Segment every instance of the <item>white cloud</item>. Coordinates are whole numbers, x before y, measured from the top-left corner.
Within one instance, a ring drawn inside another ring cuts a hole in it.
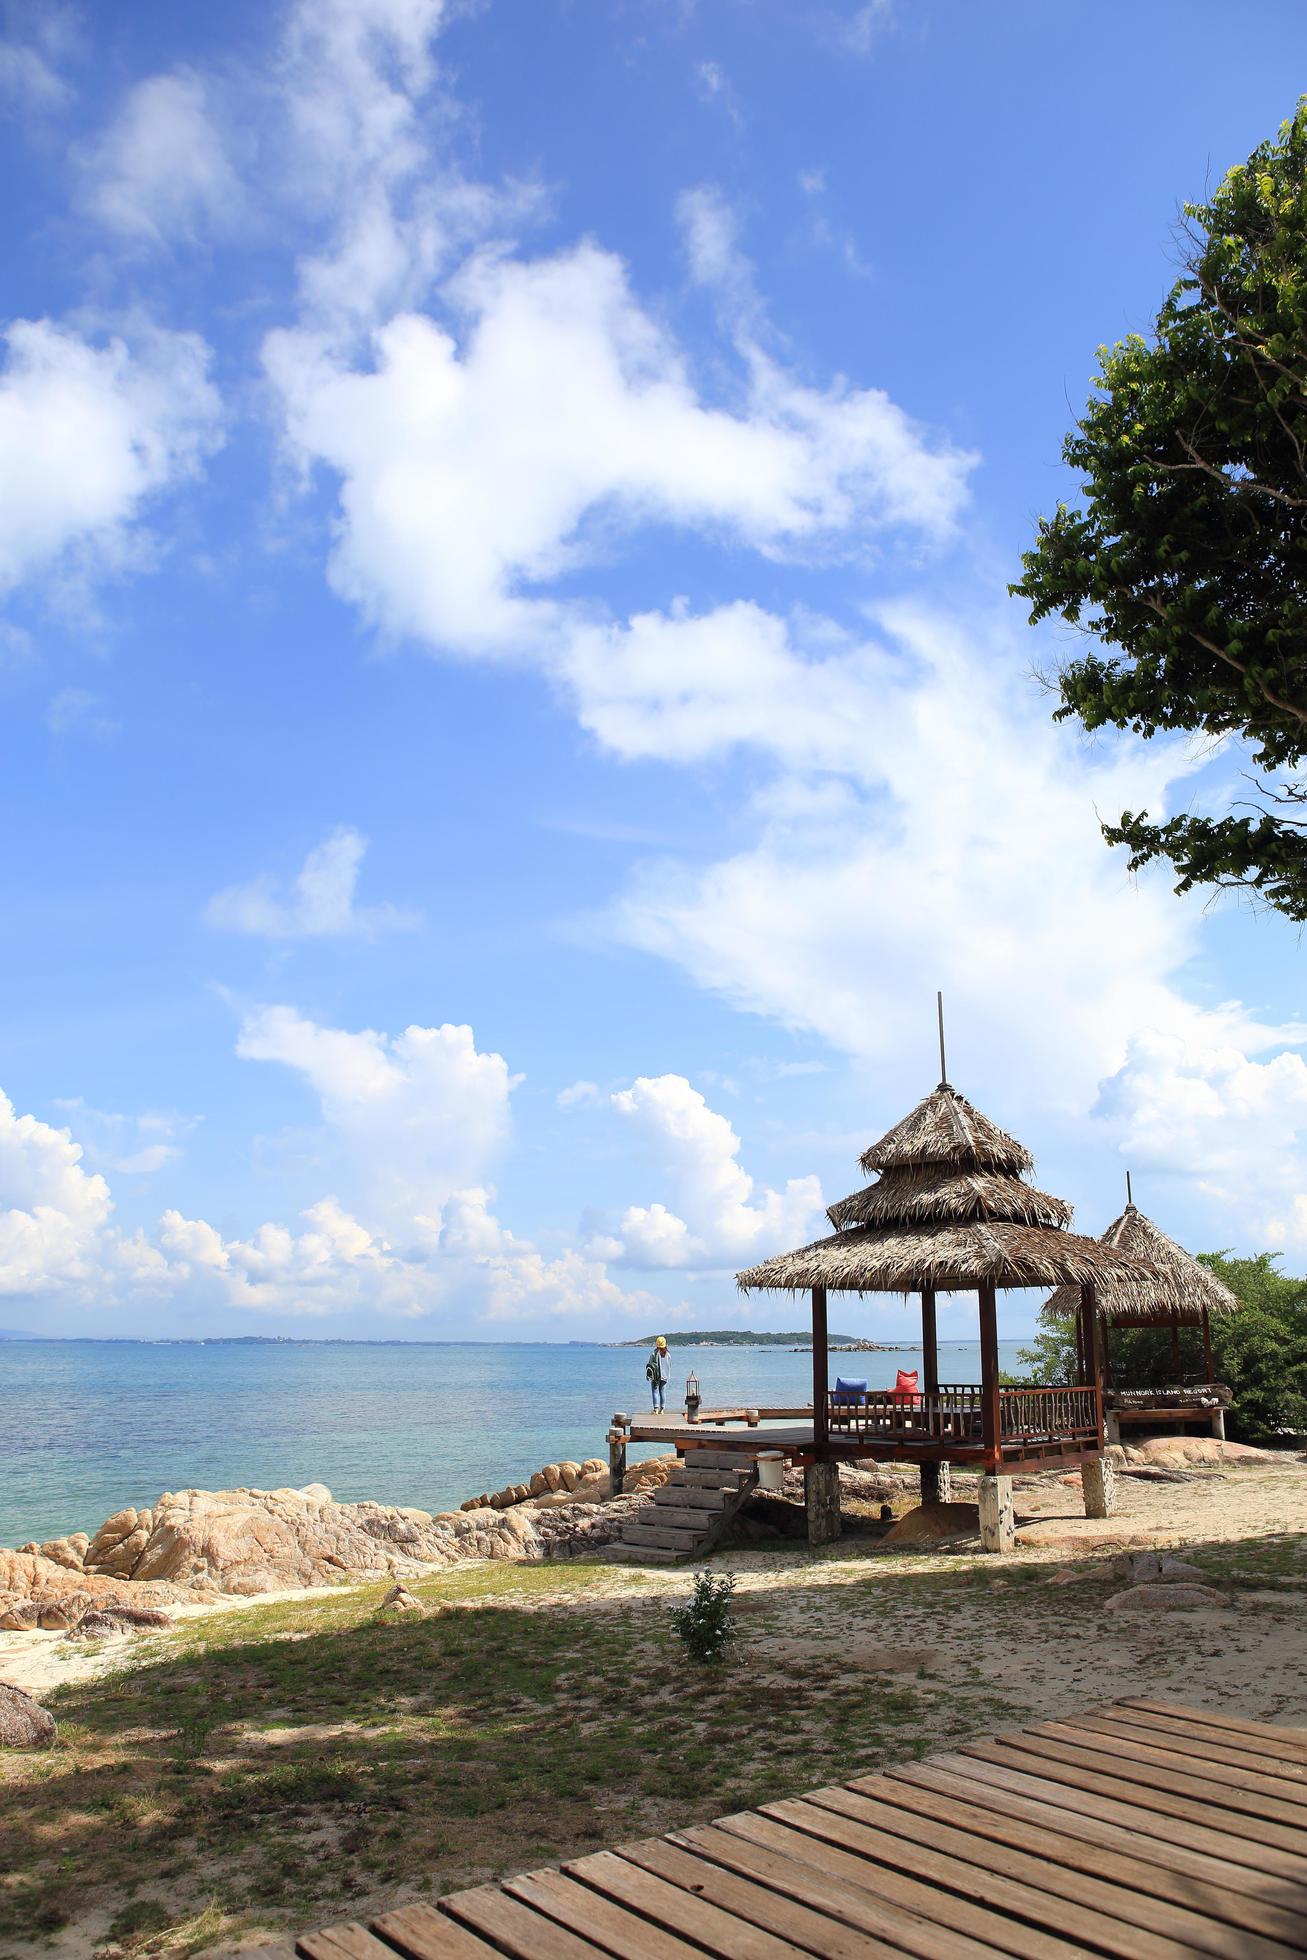
[[[597,1104],[602,1100],[600,1091],[596,1083],[583,1079],[575,1082],[559,1091],[555,1101],[560,1110],[580,1105]]]
[[[869,56],[895,24],[895,0],[865,0],[865,4],[860,5],[849,15],[832,24],[831,35],[837,46],[860,57]]]
[[[730,1268],[814,1236],[823,1214],[821,1183],[812,1175],[791,1179],[783,1192],[758,1188],[738,1160],[742,1142],[725,1117],[712,1110],[684,1076],[669,1074],[653,1078],[642,1077],[611,1097],[612,1107],[640,1133],[669,1184],[674,1210],[661,1201],[626,1208],[613,1235],[603,1235],[604,1255],[638,1267]]]
[[[147,1111],[137,1116],[98,1110],[80,1098],[56,1099],[54,1106],[68,1115],[76,1127],[86,1161],[114,1173],[135,1176],[151,1175],[182,1156],[182,1144],[197,1126],[197,1119],[163,1111]]]
[[[633,297],[621,261],[589,244],[534,263],[489,255],[476,256],[447,290],[468,320],[461,342],[430,318],[401,314],[376,334],[369,368],[352,367],[300,332],[273,334],[265,347],[268,370],[284,401],[289,437],[306,463],[324,463],[340,477],[341,521],[329,572],[335,589],[384,629],[462,652],[538,651],[567,617],[539,588],[582,563],[595,548],[595,529],[657,524],[714,529],[764,552],[797,552],[864,542],[872,532],[904,528],[935,539],[950,533],[973,459],[927,439],[880,390],[806,387],[755,350],[749,355],[744,412],[734,413],[700,398],[680,350]]]
[[[7,102],[19,115],[34,118],[49,116],[65,108],[73,98],[72,88],[62,70],[79,48],[79,24],[72,8],[45,0],[41,6],[5,10],[19,31],[0,37],[0,102]]]
[[[67,1131],[52,1128],[31,1115],[18,1115],[9,1099],[0,1092],[0,1295],[43,1295],[67,1286],[80,1286],[94,1276],[112,1206],[106,1180],[82,1168],[82,1150]]]
[[[111,125],[85,155],[82,162],[83,192],[87,208],[101,223],[127,240],[150,245],[232,230],[242,218],[243,194],[201,76],[185,70],[148,77],[130,91]]]
[[[264,1224],[248,1239],[225,1240],[204,1220],[189,1220],[173,1209],[164,1213],[160,1228],[160,1243],[171,1259],[174,1278],[182,1282],[206,1278],[217,1281],[222,1295],[231,1305],[257,1311],[320,1317],[353,1306],[404,1316],[423,1311],[421,1275],[410,1276],[383,1241],[377,1239],[330,1196],[309,1207],[303,1215],[308,1229],[297,1235],[281,1225]]]
[[[339,826],[308,854],[287,899],[280,896],[277,882],[267,873],[246,884],[225,888],[209,900],[204,916],[214,927],[277,939],[375,935],[388,930],[405,929],[416,923],[415,916],[388,904],[362,908],[354,900],[367,841],[351,826]]]
[[[197,334],[161,331],[139,322],[99,344],[51,320],[19,320],[6,329],[7,362],[0,376],[0,593],[28,577],[58,571],[118,571],[139,560],[148,543],[134,528],[154,496],[196,474],[202,460],[218,443],[219,402],[207,378],[208,350]]]

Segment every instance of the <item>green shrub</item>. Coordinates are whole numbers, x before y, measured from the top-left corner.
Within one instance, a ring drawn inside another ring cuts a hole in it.
[[[695,1574],[690,1598],[686,1604],[671,1609],[672,1623],[690,1658],[702,1664],[716,1664],[722,1660],[739,1636],[732,1609],[735,1581],[729,1574],[715,1578],[706,1571]]]

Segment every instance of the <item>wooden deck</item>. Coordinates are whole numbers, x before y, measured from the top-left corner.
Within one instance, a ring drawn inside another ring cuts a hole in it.
[[[1065,1721],[1045,1722],[891,1771],[464,1892],[267,1948],[263,1960],[490,1960],[495,1954],[521,1960],[784,1960],[911,1955],[924,1960],[1074,1960],[1086,1955],[1155,1960],[1205,1954],[1227,1960],[1285,1960],[1307,1953],[1307,1731],[1132,1698]]]

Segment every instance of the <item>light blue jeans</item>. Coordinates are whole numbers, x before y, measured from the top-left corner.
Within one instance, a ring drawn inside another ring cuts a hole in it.
[[[665,1383],[655,1377],[650,1381],[653,1412],[664,1412],[664,1405]]]

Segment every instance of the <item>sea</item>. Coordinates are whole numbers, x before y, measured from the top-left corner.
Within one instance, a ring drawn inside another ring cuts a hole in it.
[[[449,1344],[264,1341],[259,1342],[0,1341],[0,1546],[12,1547],[96,1527],[123,1506],[150,1507],[164,1490],[325,1485],[342,1501],[370,1500],[437,1511],[529,1476],[546,1462],[606,1456],[605,1434],[613,1411],[640,1412],[648,1402],[644,1350],[588,1344]],[[689,1369],[700,1378],[703,1406],[780,1405],[811,1399],[811,1356],[778,1346],[673,1349],[667,1406],[681,1405]],[[831,1355],[831,1371],[888,1387],[900,1367],[920,1366],[920,1349]],[[940,1372],[944,1381],[979,1381],[979,1349],[974,1343],[940,1343]],[[1000,1344],[1000,1365],[1016,1372],[1018,1341]],[[657,1450],[632,1447],[633,1460]]]

